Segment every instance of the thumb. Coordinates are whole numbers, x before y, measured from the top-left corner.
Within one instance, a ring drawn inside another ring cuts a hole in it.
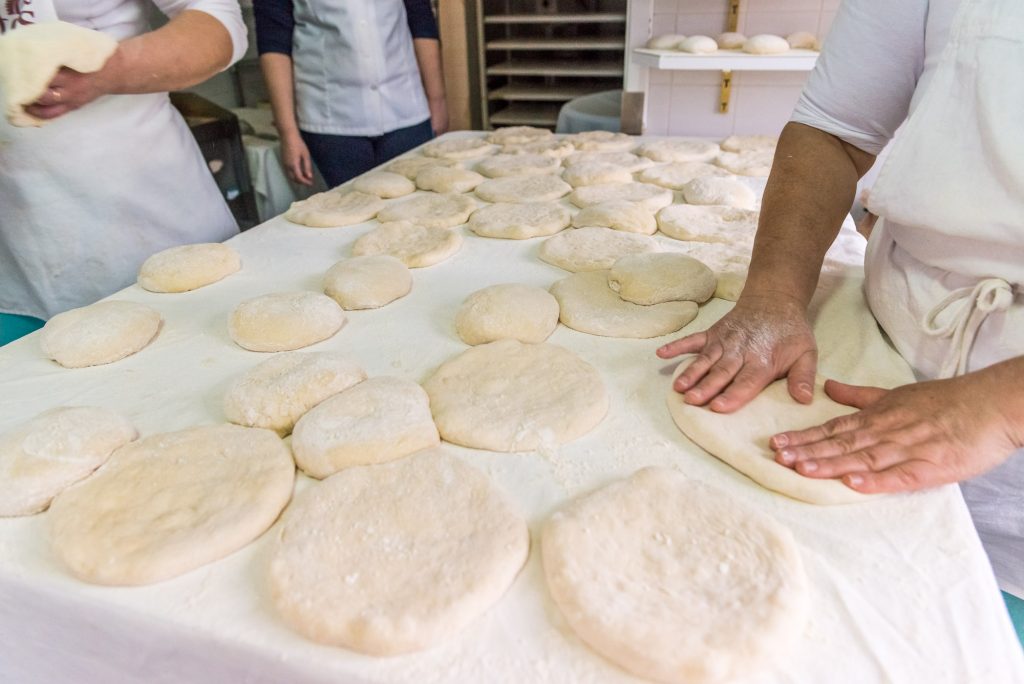
[[[889,390],[875,387],[852,385],[828,379],[825,384],[825,392],[830,398],[839,403],[861,409],[866,408],[888,394]]]

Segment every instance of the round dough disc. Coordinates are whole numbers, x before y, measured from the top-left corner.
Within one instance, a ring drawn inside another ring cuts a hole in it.
[[[408,294],[412,287],[412,277],[409,270],[402,261],[388,254],[352,257],[341,261],[330,268],[324,276],[324,291],[344,309],[349,310],[372,309],[384,306]]]
[[[558,159],[549,155],[539,154],[500,154],[483,160],[476,165],[477,171],[483,175],[492,178],[514,176],[537,175],[557,173],[560,167],[560,163]]]
[[[443,194],[425,194],[410,198],[389,206],[379,212],[377,219],[382,223],[402,221],[410,221],[419,226],[434,228],[448,228],[464,224],[477,206],[471,198],[460,194],[447,193]]]
[[[423,146],[422,151],[425,156],[456,160],[469,159],[494,154],[498,149],[497,145],[489,143],[483,139],[475,138],[461,138],[440,140],[429,143]]]
[[[372,219],[386,206],[382,199],[376,195],[355,191],[344,191],[337,189],[316,194],[306,199],[294,202],[283,216],[289,221],[310,227],[341,227],[365,222]]]
[[[483,237],[510,239],[524,239],[552,235],[568,227],[571,219],[571,213],[567,208],[556,202],[539,202],[535,203],[500,203],[489,205],[477,210],[470,218],[468,226],[474,233]]]
[[[575,145],[578,150],[589,151],[630,151],[636,143],[636,139],[626,133],[597,130],[599,131],[586,131],[572,135],[567,138]]]
[[[550,238],[541,245],[539,256],[541,260],[570,272],[592,271],[609,269],[620,258],[629,254],[655,252],[661,251],[658,244],[649,236],[619,231],[610,228],[596,227],[585,227],[561,233]]]
[[[721,206],[681,205],[672,205],[661,210],[657,216],[658,226],[664,234],[678,240],[688,241],[715,242],[751,246],[757,229],[759,213],[755,210]]]
[[[229,332],[233,341],[240,346],[251,351],[268,352],[290,351],[311,345],[332,337],[344,324],[347,318],[340,306],[331,298],[323,294],[311,292],[290,292],[269,294],[244,301],[237,306],[229,317]]]
[[[416,225],[407,221],[397,221],[383,224],[359,238],[353,245],[352,252],[353,256],[390,255],[398,259],[409,268],[427,267],[442,262],[459,251],[463,242],[462,234],[447,228]]]
[[[657,231],[657,224],[654,214],[640,204],[622,200],[611,200],[603,203],[591,205],[582,209],[573,216],[572,223],[574,227],[606,227],[625,232],[636,233],[650,235]]]
[[[485,201],[495,203],[540,202],[551,201],[561,198],[573,189],[556,175],[537,175],[535,176],[522,176],[490,179],[480,184],[475,190],[476,196]]]
[[[173,247],[154,254],[144,261],[138,272],[138,284],[148,291],[164,293],[179,293],[193,290],[218,281],[241,269],[241,261],[237,252],[229,246],[219,243],[203,243]]]
[[[645,143],[638,148],[637,154],[657,162],[699,162],[712,160],[721,150],[717,143],[698,139],[666,139]]]
[[[640,203],[653,213],[673,203],[673,194],[671,190],[647,183],[633,182],[620,184],[602,184],[577,188],[570,194],[568,199],[575,205],[582,208],[607,201],[618,200]]]
[[[723,140],[720,145],[723,150],[729,152],[765,151],[774,153],[778,142],[778,138],[774,136],[764,135],[732,135]]]
[[[696,178],[707,176],[730,176],[729,172],[717,166],[708,163],[695,161],[685,161],[666,164],[645,169],[637,175],[638,180],[666,188],[678,190],[683,188],[688,183]]]
[[[433,157],[415,156],[398,158],[383,168],[388,171],[406,176],[409,180],[415,180],[418,173],[426,168],[435,167],[449,168],[456,167],[458,162],[451,160],[438,159]]]
[[[519,284],[498,284],[474,292],[463,303],[455,316],[455,328],[458,335],[466,344],[475,345],[487,343],[502,339],[515,339],[525,343],[539,343],[545,341],[554,331],[558,324],[559,310],[558,304],[552,295],[542,288]]]
[[[542,154],[556,157],[560,159],[575,152],[576,148],[570,141],[553,137],[549,137],[526,143],[516,144],[507,144],[502,148],[502,152],[508,154]]]
[[[354,190],[365,193],[375,195],[384,199],[400,197],[416,191],[416,185],[408,178],[401,174],[389,171],[378,171],[362,175],[354,181],[353,186]]]
[[[574,188],[583,186],[614,183],[628,183],[633,181],[632,171],[612,163],[596,161],[583,161],[569,166],[562,172],[562,178]]]
[[[684,254],[669,252],[629,255],[615,262],[608,276],[608,286],[624,300],[636,304],[647,306],[673,301],[691,301],[699,303],[706,302],[715,292],[717,280],[713,271],[700,261]]]
[[[474,171],[467,170],[460,167],[446,167],[434,166],[425,168],[415,175],[416,186],[423,190],[439,193],[465,193],[471,191],[485,180],[484,176]]]
[[[723,169],[738,175],[757,177],[769,177],[774,158],[774,150],[749,150],[742,152],[724,152],[717,157],[715,163]]]
[[[572,153],[564,159],[563,164],[567,167],[582,163],[594,162],[598,163],[613,164],[631,172],[635,172],[653,165],[651,160],[629,152],[605,152],[581,151]]]
[[[547,129],[528,126],[512,126],[497,129],[488,135],[486,140],[491,143],[501,145],[519,145],[551,139],[553,135],[551,131]]]
[[[91,305],[63,312],[48,320],[40,333],[40,345],[44,354],[64,367],[77,368],[111,363],[136,353],[149,344],[156,336],[160,328],[162,319],[158,312],[145,305],[123,301],[101,301]]]
[[[704,205],[717,205],[753,209],[756,203],[756,196],[751,189],[739,181],[732,178],[705,176],[693,180],[683,186],[682,191],[687,202],[691,204]]]
[[[504,452],[527,451],[572,441],[586,434],[599,424],[609,409],[609,396],[597,370],[566,349],[548,344],[523,344],[516,340],[506,339],[474,347],[443,364],[424,384],[436,423],[443,439],[462,446]]]

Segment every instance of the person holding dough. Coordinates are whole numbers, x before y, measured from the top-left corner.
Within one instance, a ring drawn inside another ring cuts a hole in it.
[[[258,50],[280,137],[282,159],[287,174],[294,182],[312,185],[314,162],[329,187],[334,187],[448,130],[448,118],[437,24],[428,0],[356,0],[352,1],[258,0],[254,3]]]
[[[89,304],[134,282],[139,265],[153,253],[175,245],[223,240],[237,234],[236,224],[184,120],[171,105],[166,91],[192,86],[226,68],[243,54],[247,46],[246,31],[236,0],[156,0],[156,5],[172,19],[164,27],[150,32],[146,17],[148,3],[141,0],[35,0],[29,3],[8,2],[0,6],[0,27],[14,33],[35,22],[34,35],[50,22],[67,22],[106,34],[118,42],[100,70],[85,74],[65,68],[53,75],[42,96],[22,112],[41,126],[17,127],[0,122],[0,328],[37,326],[58,312]],[[74,47],[86,51],[89,41]]]
[[[1024,598],[1024,173],[1024,81],[1018,67],[1024,63],[1024,5],[1016,0],[940,0],[890,3],[879,0],[844,0],[824,49],[780,142],[766,192],[747,283],[734,309],[708,330],[671,342],[657,351],[663,359],[694,352],[697,359],[674,383],[687,402],[721,412],[735,412],[775,379],[784,378],[795,401],[811,402],[818,353],[806,312],[825,255],[851,205],[858,181],[891,138],[896,138],[871,193],[871,211],[880,217],[868,239],[865,296],[878,322],[921,381],[891,390],[829,382],[825,389],[833,399],[861,410],[816,428],[773,437],[776,461],[810,478],[837,478],[860,493],[897,492],[959,482],[1002,589]]]

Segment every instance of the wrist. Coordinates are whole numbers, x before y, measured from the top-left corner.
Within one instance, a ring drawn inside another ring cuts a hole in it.
[[[102,68],[94,74],[93,83],[98,96],[113,94],[124,94],[128,92],[126,87],[128,67],[128,59],[124,46],[121,42],[104,64]]]

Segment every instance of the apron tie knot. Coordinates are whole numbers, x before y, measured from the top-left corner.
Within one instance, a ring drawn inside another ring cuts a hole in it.
[[[924,331],[930,336],[951,338],[949,351],[940,371],[940,377],[947,378],[965,374],[969,356],[978,330],[991,312],[1009,310],[1014,298],[1013,287],[1006,281],[999,278],[988,278],[978,282],[975,286],[961,288],[953,291],[927,313],[922,323]],[[939,324],[937,318],[948,310],[951,314],[947,323]]]

